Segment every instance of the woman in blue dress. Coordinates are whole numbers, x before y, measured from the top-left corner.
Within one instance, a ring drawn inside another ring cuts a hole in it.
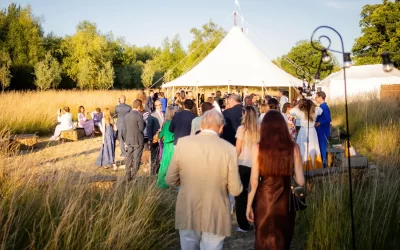
[[[106,108],[103,113],[103,117],[101,122],[102,142],[102,146],[98,157],[96,161],[96,165],[101,167],[108,168],[112,166],[114,171],[118,169],[115,163],[115,146],[116,142],[115,129],[117,127],[113,124],[113,120],[110,113],[110,109]]]

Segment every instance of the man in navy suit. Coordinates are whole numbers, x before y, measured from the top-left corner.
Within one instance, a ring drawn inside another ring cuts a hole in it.
[[[331,117],[330,110],[326,102],[325,103],[326,95],[323,91],[319,91],[316,95],[316,101],[319,105],[320,107],[323,111],[321,115],[317,116],[315,125],[317,133],[320,149],[322,157],[323,163],[324,168],[327,167],[327,155],[326,151],[328,142],[328,140],[330,137],[330,129]]]
[[[239,126],[241,125],[243,108],[242,104],[241,104],[239,95],[233,94],[229,96],[228,101],[229,109],[227,109],[222,113],[224,117],[225,121],[225,125],[223,129],[222,136],[222,138],[229,142],[234,146],[236,146],[236,133]]]

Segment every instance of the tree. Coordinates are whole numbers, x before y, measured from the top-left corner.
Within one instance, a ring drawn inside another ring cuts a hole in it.
[[[3,51],[0,51],[0,81],[2,89],[2,93],[10,84],[10,83],[12,76],[10,71],[11,61],[10,57],[7,52]]]
[[[144,66],[143,71],[141,77],[143,85],[145,88],[149,88],[152,84],[153,82],[153,78],[155,74],[155,70],[152,61],[147,61],[145,65]]]
[[[366,5],[362,8],[360,26],[362,31],[362,35],[356,39],[355,43],[352,49],[352,51],[355,56],[355,64],[360,65],[381,63],[380,54],[386,51],[391,52],[396,52],[400,51],[400,0],[396,0],[393,2],[384,0],[382,4]],[[396,68],[400,68],[400,54],[396,53],[390,56]]]
[[[193,34],[193,39],[189,46],[189,50],[192,53],[188,56],[188,60],[185,63],[184,71],[188,71],[195,66],[205,58],[223,39],[227,33],[224,29],[216,24],[211,20],[209,22],[203,25],[201,29],[193,28],[189,31]]]
[[[35,70],[35,74],[36,78],[35,80],[35,84],[40,91],[43,91],[52,88],[56,88],[59,84],[61,80],[61,68],[59,62],[54,58],[52,56],[50,52],[47,52],[44,59],[36,64],[34,68]]]
[[[296,72],[296,66],[290,63],[290,60],[296,64],[300,66],[305,66],[309,68],[311,77],[316,75],[320,61],[321,57],[321,53],[314,49],[309,41],[304,40],[297,42],[295,46],[289,51],[287,55],[284,55],[273,62],[282,67],[285,71],[295,77],[299,77]],[[329,53],[333,61],[329,64],[322,63],[320,71],[320,78],[322,79],[328,76],[332,72],[339,70],[338,63],[335,57],[330,53]]]
[[[113,86],[114,70],[112,64],[113,57],[115,54],[115,50],[113,50],[112,46],[111,36],[102,35],[98,30],[96,24],[86,21],[84,21],[78,24],[76,34],[70,37],[67,37],[62,44],[62,48],[65,54],[63,66],[67,73],[73,80],[77,82],[77,86],[82,89],[108,89]]]
[[[0,10],[0,48],[5,49],[11,58],[12,63],[10,69],[12,75],[14,76],[11,81],[11,87],[15,89],[25,89],[34,87],[33,67],[45,53],[43,46],[43,31],[41,25],[41,19],[33,15],[31,8],[29,5],[23,8],[19,5],[12,3],[5,9]]]

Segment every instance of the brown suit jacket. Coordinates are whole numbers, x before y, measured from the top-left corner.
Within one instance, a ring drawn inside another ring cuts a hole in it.
[[[234,196],[238,196],[243,189],[238,170],[236,149],[228,142],[220,138],[216,134],[208,132],[202,132],[199,134],[180,138],[174,152],[166,177],[167,184],[171,186],[180,186],[176,207],[176,229],[181,229],[194,230],[200,232],[206,232],[222,236],[231,236],[231,221],[230,204],[228,193]]]

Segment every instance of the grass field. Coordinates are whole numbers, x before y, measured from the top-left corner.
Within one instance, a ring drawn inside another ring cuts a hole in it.
[[[116,173],[95,167],[94,163],[101,143],[100,137],[62,144],[42,142],[36,151],[9,156],[12,146],[3,141],[0,145],[0,229],[0,250],[11,249],[177,249],[178,240],[174,225],[174,206],[176,194],[175,190],[159,190],[154,187],[154,180],[143,173],[136,183],[124,184],[122,170]],[[363,96],[355,99],[349,104],[351,141],[357,149],[368,156],[377,168],[353,171],[354,212],[356,227],[356,243],[358,249],[400,249],[400,141],[400,108],[399,104],[379,100],[371,96]],[[308,208],[298,214],[293,249],[350,249],[351,241],[347,172],[313,179],[308,194]],[[51,128],[57,108],[68,104],[74,112],[80,104],[92,108],[114,105],[121,92],[80,92],[11,93],[2,95],[0,101],[0,128],[13,126],[13,131],[28,131],[39,128],[44,132]],[[235,235],[226,242],[226,249],[247,249],[252,245],[254,235]],[[334,125],[343,131],[344,107],[342,102],[330,102]],[[129,101],[136,97],[136,91],[125,91]],[[7,137],[9,132],[2,129],[0,137]]]

